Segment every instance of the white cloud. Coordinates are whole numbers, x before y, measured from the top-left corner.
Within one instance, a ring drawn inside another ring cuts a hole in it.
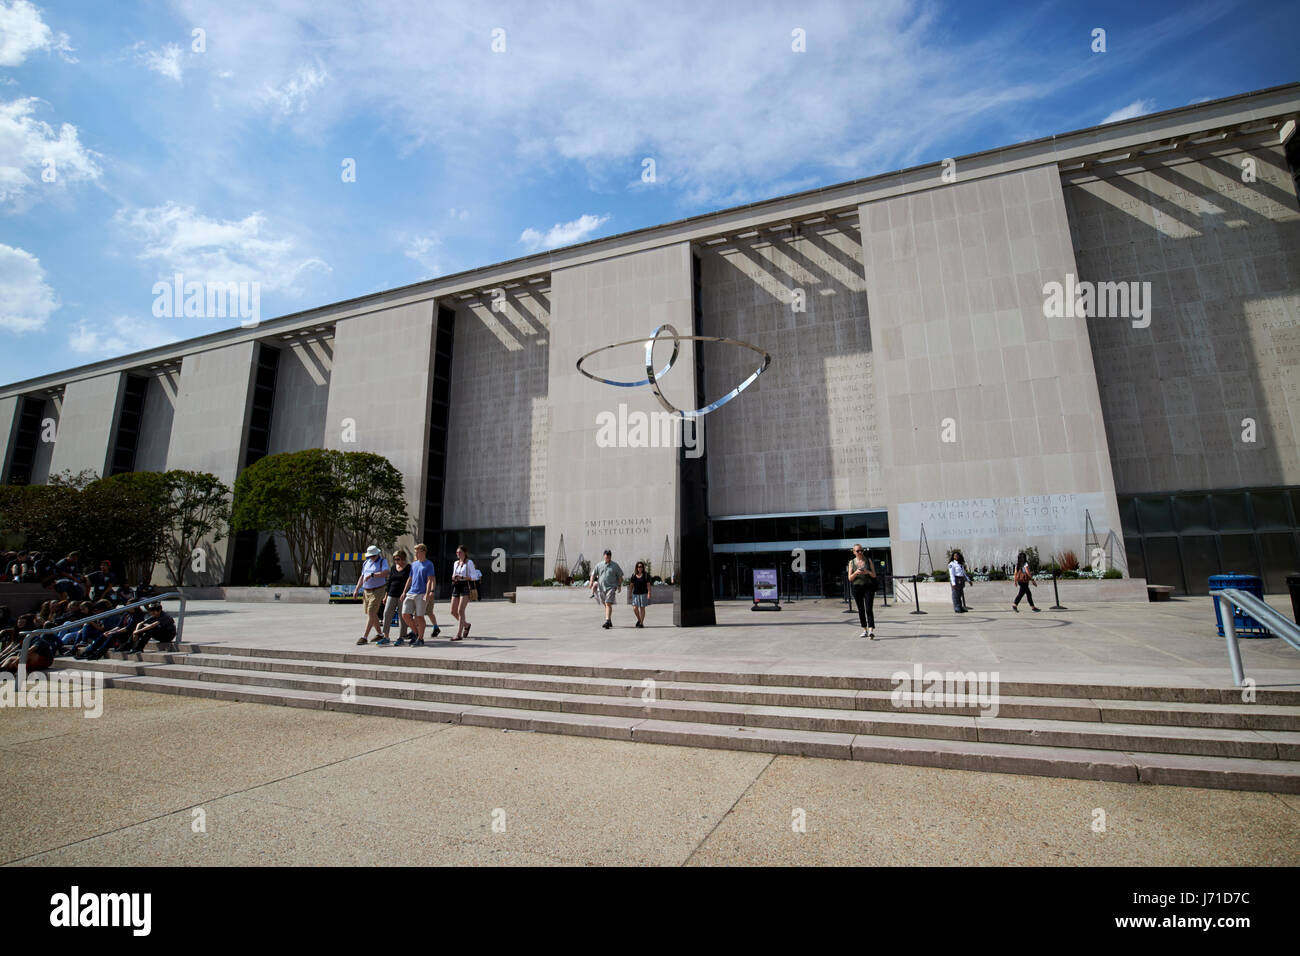
[[[1139,99],[1109,114],[1102,120],[1100,125],[1126,120],[1152,112],[1155,107],[1155,101],[1150,99]]]
[[[609,216],[598,216],[586,214],[571,222],[554,225],[544,234],[533,228],[526,228],[522,233],[519,240],[531,252],[569,245],[582,241],[603,224],[609,220]]]
[[[43,22],[40,11],[27,0],[16,0],[8,4],[0,0],[0,67],[15,67],[21,65],[29,53],[36,51],[54,51],[70,62],[76,62],[67,34],[54,32]]]
[[[57,134],[49,124],[32,117],[38,100],[30,97],[0,104],[0,203],[13,203],[21,207],[39,198],[39,190],[58,187],[69,182],[98,180],[102,172],[95,161],[99,154],[85,148],[79,141],[77,128],[71,124],[63,123]],[[53,170],[54,180],[46,181],[43,177],[47,169]]]
[[[465,221],[470,215],[468,209],[460,209],[453,207],[448,210],[449,217],[460,221]]]
[[[157,263],[164,279],[178,271],[184,273],[187,281],[212,282],[258,281],[264,291],[282,290],[294,295],[301,292],[301,283],[313,270],[332,271],[325,261],[302,252],[296,239],[289,235],[274,235],[267,229],[265,216],[257,211],[240,220],[217,220],[201,215],[192,207],[169,202],[159,207],[118,211],[115,219],[142,247],[138,258]]]
[[[24,250],[0,244],[0,329],[19,332],[41,329],[52,312],[60,307],[53,290],[45,281],[45,273],[37,258]]]
[[[417,262],[425,269],[430,277],[435,277],[441,274],[440,261],[434,254],[441,245],[441,240],[434,234],[413,237],[408,241],[405,255]]]
[[[275,107],[282,114],[300,113],[304,111],[312,94],[324,86],[330,76],[322,64],[298,66],[288,80],[278,86],[266,86],[262,92],[261,98],[264,104]]]
[[[142,44],[137,44],[137,59],[149,69],[163,76],[179,82],[182,78],[183,70],[181,59],[183,54],[182,48],[176,43],[167,44],[159,50],[144,49]]]
[[[156,323],[139,320],[119,314],[99,328],[92,328],[82,321],[69,338],[69,347],[75,352],[81,354],[93,354],[100,358],[108,358],[143,350],[177,341],[177,337]]]
[[[173,0],[187,23],[221,23],[223,43],[209,52],[215,70],[231,72],[218,93],[223,108],[241,105],[289,117],[302,138],[317,141],[364,118],[369,129],[384,128],[406,152],[428,146],[444,164],[448,202],[490,212],[495,195],[478,184],[494,180],[553,182],[560,169],[578,167],[596,191],[640,190],[641,159],[654,156],[661,193],[688,205],[736,203],[769,197],[776,183],[806,181],[819,184],[940,160],[959,142],[982,148],[1060,131],[1050,112],[1064,92],[1095,78],[1099,57],[1061,67],[1048,36],[1059,37],[1059,11],[1047,4],[975,31],[955,30],[944,7],[929,0],[883,0],[855,5],[836,0],[806,0],[793,15],[788,5],[721,3],[704,8],[695,0],[660,0],[649,19],[636,4],[504,4],[492,15],[433,0],[386,0],[379,14],[360,14],[353,6],[305,0]],[[1107,69],[1133,64],[1226,16],[1224,3],[1201,3],[1148,25],[1106,56]],[[507,28],[507,52],[492,53],[491,29]],[[807,53],[792,50],[793,27],[805,29]]]

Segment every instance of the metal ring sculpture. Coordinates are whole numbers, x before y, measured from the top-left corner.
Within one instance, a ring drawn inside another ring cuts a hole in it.
[[[736,397],[759,377],[771,364],[771,355],[759,347],[743,341],[717,336],[680,335],[672,324],[664,324],[653,330],[648,338],[624,341],[601,347],[586,353],[577,360],[576,367],[582,375],[604,384],[626,388],[650,385],[659,403],[670,413],[684,417],[700,417],[719,408]],[[674,365],[679,355],[680,341],[715,342],[735,345],[752,350],[763,358],[762,364],[742,382],[717,400],[692,411],[682,410],[672,405],[663,395],[658,382]],[[583,361],[603,351],[644,343],[646,379],[634,382],[623,382],[602,378],[583,369]],[[673,351],[666,365],[656,373],[653,366],[653,349],[659,338],[665,331],[673,337]]]

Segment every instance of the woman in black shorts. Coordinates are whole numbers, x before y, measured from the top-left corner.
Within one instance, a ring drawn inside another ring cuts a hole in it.
[[[634,574],[628,579],[631,596],[631,601],[636,619],[635,628],[643,628],[647,608],[650,602],[651,582],[650,577],[645,568],[644,562],[638,561],[635,566]]]
[[[470,599],[470,588],[478,576],[473,561],[468,559],[466,549],[461,545],[456,551],[457,559],[453,567],[451,601],[451,614],[458,622],[457,635],[450,640],[457,641],[469,635],[470,625],[466,618],[467,606]]]

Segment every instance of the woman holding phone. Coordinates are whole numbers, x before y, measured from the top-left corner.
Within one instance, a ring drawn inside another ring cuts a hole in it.
[[[467,607],[470,600],[470,589],[478,574],[473,562],[469,560],[465,548],[461,546],[456,549],[457,559],[453,567],[451,601],[451,614],[458,622],[457,635],[449,640],[458,641],[469,635],[470,625],[466,618]]]
[[[853,547],[853,556],[847,568],[852,594],[858,610],[862,632],[859,636],[875,640],[873,605],[877,582],[877,577],[874,564],[860,544]]]

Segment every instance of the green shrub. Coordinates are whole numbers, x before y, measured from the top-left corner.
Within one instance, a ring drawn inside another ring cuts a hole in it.
[[[937,582],[947,582],[949,579],[948,571],[946,570],[936,570],[933,572],[932,579]]]
[[[989,570],[988,579],[990,582],[997,581],[1004,581],[1008,580],[1008,575],[1004,572],[997,569]]]
[[[1123,575],[1121,571],[1115,568],[1109,568],[1103,575],[1103,579],[1119,579],[1123,577]]]

